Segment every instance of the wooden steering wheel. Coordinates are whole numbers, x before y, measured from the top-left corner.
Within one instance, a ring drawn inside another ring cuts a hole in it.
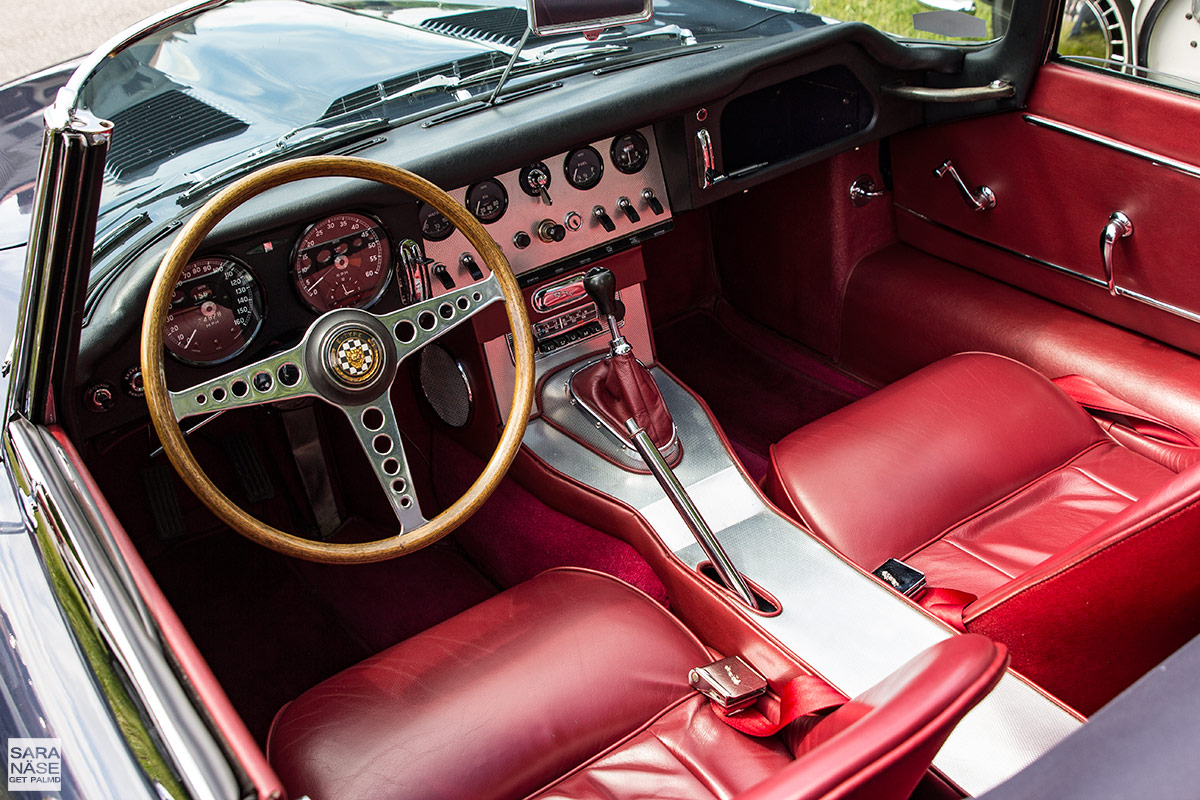
[[[333,156],[300,158],[262,169],[230,185],[207,202],[179,232],[154,277],[144,315],[141,336],[141,367],[149,413],[167,456],[186,484],[217,517],[245,537],[287,555],[328,563],[374,562],[410,553],[442,538],[473,514],[498,486],[520,447],[533,392],[533,342],[520,288],[500,248],[468,210],[432,183],[404,169],[360,158]],[[296,346],[182,391],[170,392],[165,382],[163,330],[173,291],[193,253],[218,222],[250,198],[284,184],[313,177],[348,177],[375,181],[395,187],[438,210],[465,235],[491,273],[485,279],[383,315],[350,308],[330,311],[316,319]],[[278,530],[245,512],[214,485],[196,460],[185,439],[178,422],[193,415],[281,401],[301,397],[318,397],[345,412],[395,513],[400,529],[395,536],[370,542],[337,544],[311,540]],[[498,444],[481,475],[456,502],[432,520],[425,519],[419,507],[388,391],[401,361],[494,302],[503,300],[513,336],[516,372],[512,406]]]

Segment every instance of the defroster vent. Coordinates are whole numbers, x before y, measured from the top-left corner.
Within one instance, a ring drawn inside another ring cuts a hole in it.
[[[130,178],[139,171],[206,143],[242,132],[248,127],[247,123],[178,90],[171,89],[113,114],[110,118],[114,124],[112,140],[107,158],[107,171],[118,180]]]

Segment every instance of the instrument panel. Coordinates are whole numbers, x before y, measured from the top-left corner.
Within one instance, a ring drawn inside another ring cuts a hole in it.
[[[385,224],[370,212],[341,211],[305,224],[266,234],[252,243],[241,243],[191,259],[175,287],[163,331],[166,350],[175,361],[194,367],[208,367],[228,362],[248,350],[260,333],[270,304],[272,319],[304,327],[316,315],[343,308],[369,309],[383,298],[394,277],[398,288],[391,303],[421,300],[428,296],[428,280],[396,267],[401,252],[410,253],[418,246],[410,237],[395,243]]]
[[[505,254],[523,284],[587,263],[591,254],[598,259],[668,229],[672,217],[652,126],[648,126],[585,144],[524,165],[500,175],[485,177],[449,193],[482,222]],[[471,280],[479,262],[478,254],[444,216],[424,204],[418,213],[425,252],[445,288]],[[581,256],[561,269],[542,274],[543,267]]]

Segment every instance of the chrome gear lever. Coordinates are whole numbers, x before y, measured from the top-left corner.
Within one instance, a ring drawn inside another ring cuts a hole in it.
[[[610,351],[613,356],[632,352],[632,348],[625,339],[621,336],[618,323],[625,313],[624,305],[616,297],[616,280],[612,271],[604,267],[594,267],[585,274],[582,280],[583,286],[589,297],[596,305],[598,315],[606,318],[611,338]]]

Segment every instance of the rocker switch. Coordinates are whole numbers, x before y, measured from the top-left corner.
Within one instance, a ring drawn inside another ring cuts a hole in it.
[[[483,273],[471,254],[467,253],[462,253],[459,260],[460,266],[468,272],[472,279],[477,281],[483,279]]]
[[[452,289],[456,286],[453,278],[444,264],[436,263],[432,269],[433,274],[441,283],[444,288],[448,290]]]
[[[593,208],[593,216],[602,226],[606,232],[611,232],[615,231],[615,224],[604,208],[598,205]]]
[[[640,216],[636,210],[633,203],[626,197],[623,196],[619,198],[617,203],[618,209],[624,213],[631,223],[636,223],[640,222]]]
[[[647,188],[642,191],[641,195],[643,199],[647,204],[655,215],[661,215],[663,212],[663,205],[655,195],[652,189]]]

